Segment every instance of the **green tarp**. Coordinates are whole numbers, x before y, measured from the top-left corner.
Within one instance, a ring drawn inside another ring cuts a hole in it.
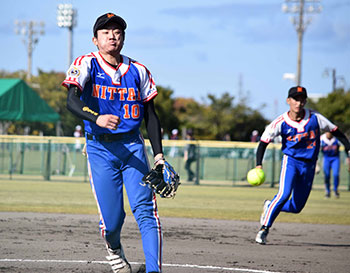
[[[59,120],[59,115],[30,87],[21,79],[0,79],[0,120],[17,121],[28,121],[32,122],[36,121],[41,122],[55,122]]]

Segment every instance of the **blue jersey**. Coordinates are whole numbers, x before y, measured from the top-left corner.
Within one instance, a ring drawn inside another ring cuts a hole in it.
[[[281,115],[268,125],[261,138],[261,141],[268,143],[272,141],[276,137],[280,135],[282,138],[282,150],[284,154],[297,159],[317,161],[320,145],[320,130],[333,131],[337,129],[337,127],[327,119],[319,113],[315,112],[311,110],[305,109],[305,115],[299,122],[292,120],[289,116],[287,111]]]
[[[325,134],[324,133],[321,137],[321,150],[324,156],[327,157],[338,157],[339,155],[339,149],[340,145],[338,140],[336,139],[338,138],[333,137],[330,139],[327,138]]]
[[[121,133],[138,130],[144,117],[144,107],[143,103],[149,101],[157,95],[157,90],[151,74],[145,66],[125,56],[121,55],[121,62],[117,68],[111,67],[102,57],[99,52],[94,52],[87,55],[81,56],[76,59],[70,67],[67,73],[67,77],[62,84],[67,87],[70,83],[77,86],[82,90],[81,100],[84,101],[89,109],[100,114],[112,114],[118,116],[121,120],[117,130],[112,130],[100,127],[93,122],[84,120],[85,127],[85,131],[92,134],[97,135],[104,133]]]
[[[67,87],[71,84],[79,87],[82,92],[81,99],[87,106],[85,110],[100,114],[110,114],[118,116],[122,120],[115,131],[100,127],[93,122],[84,120],[86,132],[93,135],[110,134],[119,134],[120,138],[113,141],[106,141],[98,137],[89,138],[86,134],[86,149],[90,182],[97,204],[100,217],[100,231],[109,248],[114,249],[120,248],[121,244],[120,240],[121,232],[125,217],[123,191],[124,186],[129,195],[128,197],[131,209],[139,226],[143,243],[147,271],[161,272],[162,244],[162,233],[157,208],[155,195],[151,189],[141,184],[143,176],[149,172],[149,164],[143,139],[138,130],[144,117],[144,103],[155,97],[157,92],[152,76],[145,66],[121,54],[121,62],[116,68],[107,63],[97,51],[77,58],[70,67],[63,85]],[[127,132],[130,134],[121,134]]]

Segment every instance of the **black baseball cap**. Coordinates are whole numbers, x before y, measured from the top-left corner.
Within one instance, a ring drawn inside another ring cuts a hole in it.
[[[307,92],[305,88],[301,86],[296,86],[291,88],[290,88],[288,93],[288,97],[290,97],[294,98],[300,95],[304,96],[304,98],[307,98]]]
[[[127,27],[127,25],[124,19],[121,17],[113,13],[106,13],[97,18],[93,28],[93,33],[96,38],[97,31],[103,28],[106,24],[110,22],[114,22],[118,24],[122,29],[124,31]]]

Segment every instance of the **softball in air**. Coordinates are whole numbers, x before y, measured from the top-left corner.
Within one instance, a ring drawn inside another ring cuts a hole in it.
[[[253,186],[258,186],[264,183],[265,179],[265,174],[263,170],[259,168],[253,168],[255,169],[251,169],[247,174],[247,179],[248,183],[252,185]]]

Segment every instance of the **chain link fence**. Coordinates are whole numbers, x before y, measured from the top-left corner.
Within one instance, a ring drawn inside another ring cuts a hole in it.
[[[87,159],[82,154],[82,149],[85,142],[85,138],[63,137],[16,136],[15,136],[2,135],[0,139],[0,178],[13,179],[20,176],[33,176],[40,177],[44,180],[55,180],[59,178],[66,180],[88,182]],[[255,166],[255,152],[258,144],[248,142],[202,141],[163,140],[163,146],[165,157],[180,175],[182,183],[192,183],[198,185],[204,184],[219,185],[247,186],[246,177],[247,172]],[[265,185],[273,187],[278,183],[282,155],[279,144],[270,144],[266,151],[263,164],[266,177]],[[341,153],[341,163],[340,185],[350,190],[350,177],[345,164],[345,154]],[[185,164],[184,155],[185,149],[188,149],[190,143],[196,150],[194,159],[188,165],[194,174],[191,178]],[[314,184],[321,186],[324,180],[322,169],[319,174],[316,174]],[[153,162],[152,150],[149,141],[145,140],[146,148],[150,163]],[[318,161],[322,163],[322,153]]]

